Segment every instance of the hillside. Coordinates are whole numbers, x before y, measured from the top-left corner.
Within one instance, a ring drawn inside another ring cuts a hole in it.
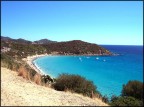
[[[54,43],[47,45],[43,45],[43,47],[44,47],[50,52],[57,52],[58,54],[67,55],[111,55],[111,52],[102,47],[98,46],[97,44],[93,44],[89,43],[79,40],[74,40],[72,41],[62,42]]]
[[[34,41],[33,44],[47,44],[52,43],[56,43],[56,41],[52,41],[47,39],[40,39],[42,40]]]
[[[9,37],[7,37],[1,36],[1,42],[14,43],[27,44],[31,44],[32,42],[21,38],[17,39],[13,39]]]
[[[47,53],[50,54],[68,55],[112,55],[112,53],[106,49],[96,44],[93,44],[85,42],[80,40],[76,40],[63,42],[55,42],[48,43],[49,40],[45,39],[42,39],[42,42],[41,40],[36,42],[36,43],[22,39],[17,39],[17,40],[6,37],[2,37],[1,44],[1,50],[2,52],[6,52],[6,54],[11,56],[15,58],[24,58],[28,56],[28,55],[41,54]]]
[[[104,103],[100,100],[96,98],[94,99],[88,98],[90,97],[85,97],[81,95],[73,93],[67,92],[56,91],[56,90],[46,87],[38,85],[37,85],[34,83],[24,79],[22,77],[16,76],[18,75],[17,72],[12,71],[5,68],[1,68],[1,106],[73,106],[104,106],[108,105]]]
[[[43,44],[56,43],[56,41],[49,40],[47,39],[43,39],[35,41],[34,42],[20,38],[18,39],[13,39],[9,37],[7,37],[1,36],[1,41],[12,43],[12,42],[16,43],[27,44]]]
[[[46,54],[44,53],[55,55],[111,55],[111,52],[95,44],[88,43],[80,40],[77,40],[62,42],[44,43],[44,41],[47,42],[47,40],[41,41],[43,42],[33,43],[33,42],[22,39],[13,39],[8,37],[4,37],[0,36],[2,37],[1,44],[1,66],[18,72],[14,74],[11,74],[12,72],[2,68],[2,72],[7,73],[4,77],[3,75],[2,78],[7,77],[2,83],[2,87],[3,87],[1,91],[3,93],[1,101],[4,102],[3,105],[25,105],[23,104],[30,105],[47,105],[46,101],[50,101],[51,102],[47,104],[50,105],[76,105],[74,104],[81,105],[101,105],[97,102],[91,100],[93,99],[76,94],[67,93],[63,92],[59,92],[55,90],[50,88],[46,89],[43,89],[43,87],[31,84],[29,84],[33,82],[28,82],[27,80],[25,84],[21,83],[25,80],[19,80],[19,77],[14,76],[14,82],[13,80],[13,76],[11,75],[17,75],[23,67],[23,73],[24,71],[26,75],[29,75],[30,80],[34,80],[34,79],[37,74],[35,70],[31,68],[28,64],[23,61],[22,58],[26,58],[26,57],[38,54]],[[38,90],[35,92],[39,92],[37,94],[33,95],[33,90]],[[43,95],[41,99],[41,95],[42,94],[38,94],[44,92],[45,94]],[[44,103],[42,99],[42,98],[45,98]],[[49,82],[51,78],[47,78]],[[14,99],[11,103],[10,99]],[[29,102],[33,100],[33,104]],[[41,82],[42,81],[42,77],[40,77]],[[48,90],[49,94],[46,94]],[[32,90],[30,92],[30,89],[34,89]],[[29,93],[24,93],[27,91]],[[36,101],[40,101],[41,102],[36,102]],[[52,100],[56,99],[56,101]],[[47,96],[52,96],[50,97]],[[31,99],[28,98],[33,98]],[[24,101],[22,100],[25,99]]]

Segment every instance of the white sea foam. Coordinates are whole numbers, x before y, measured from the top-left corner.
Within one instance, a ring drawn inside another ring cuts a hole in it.
[[[35,63],[33,61],[34,66],[37,68],[40,73],[40,74],[45,75],[47,74],[45,73],[44,73],[42,69]]]

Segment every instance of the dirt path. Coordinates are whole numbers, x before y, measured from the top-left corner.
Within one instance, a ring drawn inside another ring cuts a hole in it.
[[[82,96],[82,95],[72,93],[68,92],[63,92],[57,91],[53,89],[42,86],[37,85],[34,83],[26,80],[21,77],[17,76],[17,72],[11,71],[5,68],[1,67],[1,106],[63,106],[68,106],[72,105],[79,106],[102,106],[107,105],[104,103],[100,101],[102,100],[94,100],[90,98]]]

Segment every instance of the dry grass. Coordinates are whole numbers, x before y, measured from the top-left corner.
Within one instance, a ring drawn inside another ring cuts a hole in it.
[[[91,91],[91,98],[94,98],[95,97],[93,91]]]
[[[102,99],[102,96],[98,95],[100,94],[95,93],[94,95],[93,93],[93,98],[97,98]]]
[[[41,75],[37,73],[34,75],[34,82],[39,85],[41,85]]]
[[[36,84],[41,85],[42,85],[41,79],[41,75],[37,73],[36,73],[33,78],[30,74],[30,72],[28,72],[26,68],[23,66],[21,66],[18,70],[18,76],[21,76],[26,79],[32,81],[33,80]]]
[[[1,68],[2,80],[1,82],[3,87],[2,86],[1,92],[2,90],[2,98],[1,100],[2,104],[0,105],[5,106],[11,106],[9,105],[18,106],[76,106],[74,105],[81,106],[105,106],[105,104],[98,100],[94,100],[87,97],[84,97],[78,94],[74,93],[74,94],[57,91],[49,88],[43,87],[37,85],[32,83],[28,83],[28,82],[23,80],[23,79],[18,78],[17,75],[18,72],[10,72],[12,71],[5,68]],[[34,92],[36,94],[31,94]]]
[[[30,79],[31,81],[30,73],[28,71],[28,77],[27,75],[29,81]]]
[[[18,70],[18,76],[22,76],[24,78],[29,80],[30,78],[29,74],[25,67],[21,66]]]
[[[100,96],[100,95],[95,93],[95,95],[92,91],[92,97],[91,98],[97,101],[98,100],[103,101],[101,102],[105,103],[102,98],[102,96]],[[105,105],[108,106],[108,104]]]

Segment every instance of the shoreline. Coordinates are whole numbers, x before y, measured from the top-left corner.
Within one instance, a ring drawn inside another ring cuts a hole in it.
[[[55,54],[48,54],[47,53],[38,55],[27,56],[27,58],[23,58],[22,60],[24,61],[33,69],[38,73],[41,75],[48,75],[52,78],[53,77],[48,74],[44,73],[44,71],[39,68],[33,61],[37,59],[38,58],[48,56],[109,56],[107,55],[93,55],[95,54],[91,55],[89,54],[85,55],[87,54],[79,55],[69,55],[71,54],[67,55]]]
[[[35,55],[29,56],[26,58],[21,59],[24,61],[33,69],[38,73],[41,75],[48,75],[44,73],[33,61],[37,59],[38,58],[46,56],[51,56],[51,54],[42,54],[40,55]]]

